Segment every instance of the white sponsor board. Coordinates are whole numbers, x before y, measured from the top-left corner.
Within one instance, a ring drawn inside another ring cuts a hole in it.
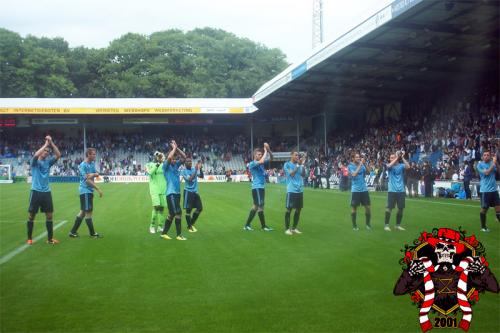
[[[149,176],[144,175],[140,176],[129,176],[125,175],[121,176],[115,176],[109,175],[111,176],[104,176],[102,175],[94,180],[97,182],[103,182],[107,180],[110,182],[117,183],[134,183],[149,182]]]
[[[269,176],[269,182],[272,183],[278,183],[278,177],[274,176]]]
[[[204,175],[203,179],[198,179],[199,182],[227,182],[227,177],[224,175]],[[247,175],[243,174],[244,175],[232,175],[231,177],[231,181],[234,182],[246,182],[250,181],[249,177]]]
[[[113,176],[111,175],[109,176],[102,175],[94,180],[97,183],[107,182],[118,183],[145,183],[149,182],[149,176],[146,175],[142,176]],[[226,182],[227,180],[226,175],[204,175],[204,178],[198,178],[198,182]],[[231,182],[246,182],[250,181],[248,176],[243,174],[244,175],[235,175],[231,176]],[[180,180],[183,181],[183,179],[181,176]]]

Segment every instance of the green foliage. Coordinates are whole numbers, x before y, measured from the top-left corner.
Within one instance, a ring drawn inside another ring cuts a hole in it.
[[[69,48],[68,43],[61,38],[39,38],[32,36],[23,38],[16,33],[0,28],[0,97],[181,97],[249,97],[265,82],[272,78],[286,67],[285,55],[278,49],[270,49],[262,45],[219,29],[206,28],[193,30],[185,33],[179,30],[171,30],[156,32],[148,36],[133,33],[129,33],[111,42],[107,48],[91,49],[84,47]]]

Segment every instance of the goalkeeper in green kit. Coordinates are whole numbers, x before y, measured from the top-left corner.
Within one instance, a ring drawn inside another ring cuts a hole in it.
[[[160,152],[156,151],[154,154],[153,161],[147,164],[146,169],[149,176],[149,186],[153,209],[152,212],[151,222],[149,230],[153,235],[156,231],[160,232],[164,229],[162,224],[165,219],[163,216],[164,208],[166,205],[166,199],[165,195],[166,191],[166,180],[163,173],[162,164],[164,160],[164,155]]]

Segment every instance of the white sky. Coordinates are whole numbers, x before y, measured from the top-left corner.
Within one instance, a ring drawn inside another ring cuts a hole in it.
[[[288,61],[293,63],[303,60],[311,50],[312,40],[312,0],[143,0],[139,1],[125,0],[115,1],[101,0],[0,0],[0,26],[18,33],[24,37],[29,34],[48,37],[63,37],[71,47],[82,46],[99,48],[108,46],[109,42],[128,32],[145,34],[174,28],[186,31],[199,27],[210,27],[219,28],[273,48],[278,47],[287,55]],[[323,0],[324,6],[323,16],[325,41],[329,41],[341,35],[392,1],[393,0]]]

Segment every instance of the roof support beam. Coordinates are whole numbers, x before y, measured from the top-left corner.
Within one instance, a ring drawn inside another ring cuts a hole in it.
[[[403,53],[407,53],[420,54],[430,56],[434,56],[438,55],[449,56],[464,57],[481,58],[486,59],[492,61],[496,61],[496,56],[487,52],[480,48],[475,49],[475,51],[471,52],[466,52],[455,49],[451,51],[451,50],[442,49],[438,50],[430,48],[419,48],[402,45],[396,45],[382,44],[374,42],[354,42],[352,46],[364,48],[374,49],[384,51],[395,51]]]

